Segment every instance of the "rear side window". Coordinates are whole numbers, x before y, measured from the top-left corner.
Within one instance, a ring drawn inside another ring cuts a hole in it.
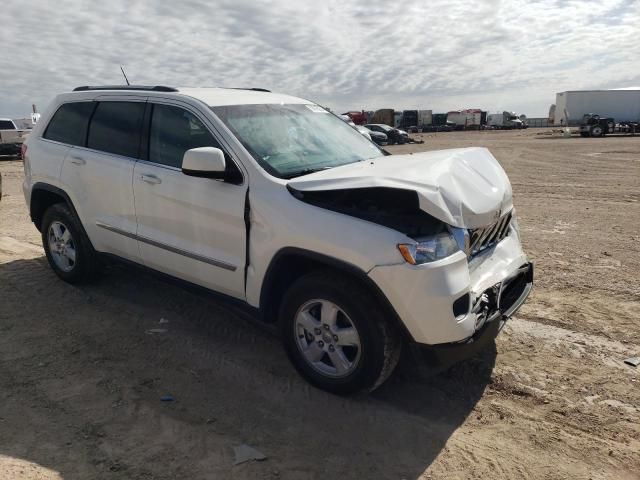
[[[15,127],[12,121],[6,120],[0,120],[0,130],[13,130],[16,128]]]
[[[72,103],[63,104],[56,112],[52,118],[43,136],[46,140],[47,139],[77,146],[84,146],[85,142],[89,119],[95,106],[95,102],[76,102]]]
[[[141,102],[99,102],[90,124],[87,144],[88,148],[129,157],[137,158],[140,144],[142,122],[145,104]]]
[[[153,162],[174,167],[181,167],[184,154],[189,149],[208,146],[220,148],[218,143],[199,119],[189,112],[179,107],[155,104],[153,108],[149,140],[149,160]]]

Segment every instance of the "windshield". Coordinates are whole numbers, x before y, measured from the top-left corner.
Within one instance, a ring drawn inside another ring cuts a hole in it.
[[[385,155],[377,146],[336,116],[316,105],[294,104],[258,104],[211,107],[214,112],[238,138],[261,166],[272,175],[282,178],[291,178],[317,171]]]

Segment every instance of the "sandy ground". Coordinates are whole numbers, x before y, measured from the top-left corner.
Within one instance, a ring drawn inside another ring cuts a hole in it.
[[[113,266],[98,284],[74,288],[58,280],[45,264],[37,230],[29,222],[21,191],[22,165],[15,161],[0,161],[4,192],[0,206],[0,479],[188,479],[443,478],[624,479],[640,478],[640,369],[623,364],[625,358],[640,354],[640,138],[559,139],[534,129],[523,132],[481,132],[424,134],[425,144],[390,148],[395,152],[477,145],[489,147],[511,177],[525,247],[536,265],[536,288],[529,301],[503,331],[494,347],[479,357],[430,378],[417,374],[415,365],[405,359],[388,383],[368,397],[339,398],[311,388],[292,370],[275,336],[231,306],[187,291],[129,267]],[[248,444],[267,455],[267,460],[234,466],[233,446]],[[167,333],[147,334],[148,329],[167,328]],[[160,402],[164,395],[173,395],[175,402]]]

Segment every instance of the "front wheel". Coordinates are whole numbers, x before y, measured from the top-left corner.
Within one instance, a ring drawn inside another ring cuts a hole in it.
[[[591,136],[594,137],[599,137],[603,136],[603,130],[601,126],[597,125],[598,126],[594,126],[591,130]]]
[[[382,384],[392,372],[398,361],[401,349],[401,338],[396,328],[384,316],[380,307],[370,293],[356,282],[344,279],[330,271],[319,271],[305,275],[293,284],[284,297],[280,315],[284,346],[292,362],[300,374],[313,385],[333,393],[346,394],[373,390]]]

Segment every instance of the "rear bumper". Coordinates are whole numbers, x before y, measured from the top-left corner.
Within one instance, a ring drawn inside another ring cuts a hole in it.
[[[0,144],[0,155],[19,155],[21,152],[22,143],[7,143],[3,144]]]

